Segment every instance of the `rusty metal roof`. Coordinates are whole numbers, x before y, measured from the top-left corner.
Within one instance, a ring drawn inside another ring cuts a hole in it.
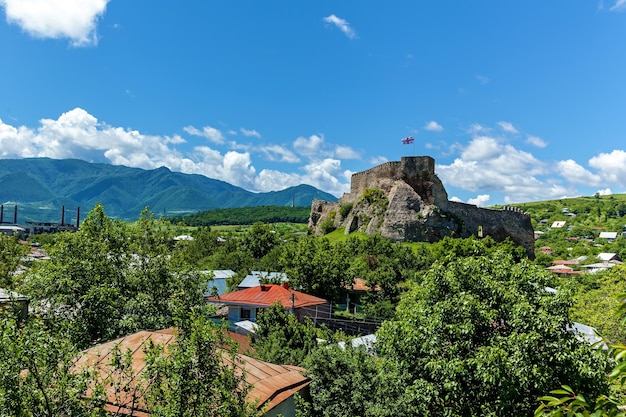
[[[206,300],[221,303],[228,305],[247,305],[261,307],[270,307],[274,302],[279,302],[286,308],[291,308],[292,306],[296,308],[324,304],[328,304],[327,300],[307,294],[289,289],[281,285],[269,284],[264,284],[259,286],[245,289],[224,294],[218,297],[206,297]]]
[[[76,371],[92,369],[99,373],[102,379],[112,376],[116,369],[111,365],[111,352],[117,344],[122,352],[130,351],[132,368],[124,378],[130,389],[119,391],[114,384],[105,386],[107,398],[106,411],[142,417],[150,417],[150,412],[146,407],[143,397],[145,385],[142,381],[141,375],[145,367],[145,348],[150,340],[154,343],[165,347],[164,352],[168,352],[167,346],[176,342],[176,332],[173,328],[159,331],[143,331],[106,343],[101,344],[84,351],[75,366]],[[253,385],[248,395],[249,401],[256,403],[259,409],[264,407],[267,411],[279,404],[309,384],[310,379],[304,376],[301,368],[292,366],[271,364],[242,354],[237,354],[235,362],[235,366],[246,375],[246,382]],[[220,357],[226,364],[232,364],[225,354]]]

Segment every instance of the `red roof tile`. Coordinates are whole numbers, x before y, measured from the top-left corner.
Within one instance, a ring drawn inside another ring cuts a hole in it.
[[[293,303],[294,308],[324,304],[329,302],[321,298],[285,288],[280,285],[268,284],[264,284],[259,286],[245,289],[224,294],[218,297],[206,297],[207,301],[220,302],[229,305],[246,305],[262,307],[270,307],[274,302],[279,302],[286,308],[291,308]]]

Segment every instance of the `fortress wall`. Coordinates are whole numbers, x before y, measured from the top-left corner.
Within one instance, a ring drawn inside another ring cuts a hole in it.
[[[400,161],[390,161],[364,171],[353,174],[351,178],[351,189],[349,195],[345,196],[347,201],[356,201],[362,194],[366,188],[379,188],[388,193],[393,185],[394,182],[401,179],[424,177],[424,174],[429,175],[434,175],[435,163],[433,158],[426,156],[419,156],[415,157],[402,157]]]
[[[445,210],[462,219],[466,237],[479,234],[479,229],[482,229],[483,236],[491,236],[497,241],[504,241],[507,237],[511,238],[513,242],[524,247],[527,251],[529,257],[534,258],[534,235],[527,232],[532,230],[530,215],[517,208],[511,207],[506,207],[502,210],[482,208],[473,205],[462,203],[449,201]]]

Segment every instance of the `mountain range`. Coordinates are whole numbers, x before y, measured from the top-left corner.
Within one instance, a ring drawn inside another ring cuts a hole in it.
[[[310,206],[314,198],[336,202],[336,197],[309,185],[299,185],[279,191],[255,193],[222,181],[195,174],[175,173],[164,167],[149,170],[89,162],[75,159],[26,158],[22,159],[0,159],[0,202],[4,207],[4,222],[13,222],[14,206],[18,206],[18,224],[28,221],[45,222],[61,222],[61,208],[65,206],[65,223],[76,222],[77,208],[80,207],[82,219],[98,202],[102,204],[110,217],[126,220],[135,220],[147,205],[154,214],[168,216],[192,213],[211,209],[256,206]]]

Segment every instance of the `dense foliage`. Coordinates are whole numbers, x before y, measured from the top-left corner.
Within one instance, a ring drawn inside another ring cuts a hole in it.
[[[0,257],[9,266],[0,272],[6,286],[29,296],[38,315],[22,325],[8,314],[0,325],[0,409],[7,415],[100,415],[102,392],[95,390],[87,401],[79,399],[87,386],[98,388],[113,382],[123,388],[129,379],[126,352],[116,351],[116,381],[94,379],[94,375],[70,372],[79,349],[143,329],[180,328],[177,346],[166,355],[158,345],[146,350],[147,369],[141,389],[157,416],[213,414],[217,402],[225,406],[222,415],[253,415],[256,411],[246,406],[244,376],[218,363],[217,347],[225,344],[218,331],[206,320],[201,294],[207,288],[198,269],[232,269],[238,273],[228,287],[232,288],[251,270],[282,271],[290,277],[290,287],[331,300],[342,309],[356,277],[364,279],[368,289],[360,295],[356,317],[383,320],[375,352],[336,344],[346,336],[316,329],[310,322],[299,322],[279,304],[257,314],[258,336],[253,343],[257,357],[271,362],[302,365],[311,377],[310,395],[298,399],[299,416],[387,416],[410,415],[450,416],[485,415],[530,415],[537,406],[537,398],[564,384],[562,404],[571,405],[577,395],[586,398],[588,411],[600,406],[609,393],[606,376],[608,357],[592,349],[571,332],[571,319],[595,326],[610,342],[624,342],[624,330],[612,313],[622,305],[613,298],[625,291],[626,269],[618,266],[605,273],[558,278],[525,258],[525,251],[509,242],[497,243],[490,238],[446,239],[434,244],[397,244],[378,236],[351,236],[340,240],[280,234],[272,225],[258,223],[233,233],[202,227],[192,232],[193,240],[173,242],[176,227],[145,212],[136,224],[127,224],[108,218],[101,206],[95,207],[76,234],[60,234],[47,240],[51,261],[36,264],[24,275],[11,274],[25,250],[13,239],[0,240]],[[593,225],[599,212],[566,204],[579,212],[575,219],[591,223],[547,232],[538,243],[554,242],[557,247],[572,233],[598,234]],[[622,237],[599,248],[579,242],[564,254],[620,248]],[[622,222],[621,217],[604,216],[604,197],[585,200],[601,207],[600,216]],[[541,410],[556,416],[563,408],[554,405]],[[558,288],[556,295],[544,290],[547,285]],[[232,350],[223,353],[232,363]],[[538,260],[551,265],[551,257]],[[565,212],[555,209],[555,219]],[[35,359],[34,351],[46,353]]]

